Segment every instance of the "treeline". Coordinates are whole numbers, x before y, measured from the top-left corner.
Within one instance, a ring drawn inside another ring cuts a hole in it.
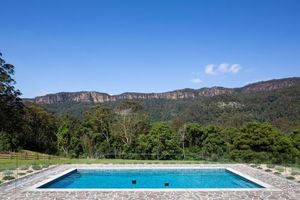
[[[139,102],[129,101],[123,101],[112,107],[97,105],[88,110],[81,119],[66,115],[57,115],[48,112],[39,106],[31,103],[23,103],[19,97],[20,92],[14,88],[14,81],[12,77],[14,73],[14,66],[7,64],[0,56],[0,85],[0,151],[16,151],[24,149],[60,155],[73,158],[111,158],[134,159],[156,159],[160,160],[181,159],[201,159],[217,161],[224,160],[229,161],[250,162],[299,163],[300,151],[300,130],[295,130],[286,135],[270,124],[261,122],[252,122],[244,123],[239,126],[230,125],[226,126],[218,124],[212,125],[205,123],[197,123],[193,120],[187,120],[175,119],[171,122],[153,122],[149,114]],[[201,112],[203,116],[194,109],[192,117],[205,117],[206,112]]]
[[[232,94],[227,94],[210,97],[203,97],[195,99],[168,100],[166,99],[156,99],[138,100],[137,102],[144,106],[144,111],[148,113],[152,122],[163,121],[170,121],[175,122],[179,125],[190,122],[199,123],[206,126],[212,124],[223,127],[229,127],[240,128],[247,123],[255,121],[263,123],[266,122],[286,133],[288,133],[300,127],[300,101],[299,97],[300,91],[300,78],[290,78],[294,85],[285,88],[267,91],[254,91],[250,93],[241,93],[237,92]],[[91,103],[73,102],[62,102],[60,103],[42,105],[49,111],[58,114],[69,114],[79,119],[83,119],[83,112],[96,105]],[[120,102],[107,102],[101,105],[111,108],[115,108]]]
[[[300,144],[300,130],[296,130],[288,135],[282,133],[269,124],[253,122],[245,125],[241,129],[220,127],[212,125],[204,126],[197,123],[187,123],[178,128],[168,123],[158,122],[154,123],[150,122],[149,117],[143,110],[142,105],[132,101],[126,101],[121,103],[114,109],[107,108],[102,106],[95,106],[85,113],[83,121],[67,115],[57,116],[49,113],[39,106],[32,104],[28,104],[24,107],[23,126],[22,131],[15,134],[8,134],[2,131],[0,139],[0,146],[1,150],[8,150],[25,149],[56,154],[68,157],[77,158],[111,158],[134,159],[157,159],[161,160],[180,159],[201,159],[217,161],[221,160],[245,162],[266,162],[281,163],[285,162],[294,163],[299,162]]]

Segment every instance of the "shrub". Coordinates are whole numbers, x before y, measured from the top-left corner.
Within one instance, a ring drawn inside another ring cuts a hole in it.
[[[32,165],[32,169],[35,170],[41,170],[42,169],[40,165]]]
[[[271,172],[273,171],[269,169],[265,169],[266,172]]]
[[[43,163],[42,168],[48,168],[49,166],[49,164],[44,164]]]
[[[17,174],[20,176],[23,176],[27,174],[22,172]]]
[[[259,166],[256,164],[251,164],[250,167],[257,168]]]
[[[257,166],[257,169],[261,169],[263,168],[259,166],[258,168]]]
[[[32,170],[28,170],[27,173],[32,173],[33,171]]]
[[[269,168],[273,168],[271,169],[275,168],[275,165],[273,164],[267,164],[268,169]]]
[[[290,180],[295,180],[295,177],[293,176],[287,176],[289,177],[285,177]]]
[[[274,172],[275,175],[281,175],[281,173],[279,172]]]
[[[11,176],[5,176],[1,179],[4,180],[12,180],[16,178],[12,176]]]
[[[21,167],[20,170],[26,170],[30,167],[27,166],[23,166],[25,167]]]
[[[293,171],[292,170],[291,175],[300,175],[300,171]]]
[[[280,172],[283,172],[284,170],[284,168],[282,167],[276,167],[275,169]]]

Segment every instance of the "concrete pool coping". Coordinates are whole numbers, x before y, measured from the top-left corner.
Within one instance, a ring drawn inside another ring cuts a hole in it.
[[[80,166],[66,170],[63,172],[56,175],[52,176],[47,179],[40,182],[26,189],[28,191],[37,192],[39,191],[44,192],[58,192],[87,191],[110,192],[125,191],[123,192],[130,191],[148,191],[159,192],[159,191],[163,192],[186,191],[194,192],[209,191],[267,191],[280,191],[282,190],[273,186],[239,171],[231,168],[232,167],[210,166],[152,166],[147,165],[145,166]],[[161,169],[225,169],[237,175],[263,187],[264,188],[88,188],[70,188],[66,189],[60,188],[38,188],[66,175],[78,169],[97,170],[125,170],[129,169],[136,170],[142,169],[146,170]]]
[[[12,181],[10,184],[0,185],[0,200],[46,200],[61,199],[76,200],[118,200],[122,199],[139,200],[143,199],[152,200],[209,200],[213,199],[232,200],[252,200],[256,199],[273,200],[277,199],[282,200],[300,200],[300,183],[286,179],[285,177],[276,175],[266,171],[252,167],[247,164],[175,164],[171,163],[165,164],[112,164],[61,164],[41,172],[38,172],[29,177],[24,177],[23,179]],[[33,187],[56,177],[70,170],[84,168],[98,168],[100,169],[107,168],[111,169],[116,168],[137,168],[135,167],[142,168],[195,168],[229,168],[254,178],[267,184],[274,186],[274,188],[267,189],[241,190],[218,189],[216,190],[189,190],[185,189],[181,190],[124,190],[126,191],[119,190],[103,191],[97,190],[64,190],[50,190],[46,191],[42,190],[37,190]]]

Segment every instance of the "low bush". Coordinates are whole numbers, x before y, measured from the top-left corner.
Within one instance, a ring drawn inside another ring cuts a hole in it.
[[[272,172],[272,170],[270,169],[265,169],[266,172]]]
[[[42,167],[40,168],[44,168],[42,169],[47,168],[49,167],[49,164],[44,164],[40,166]]]
[[[290,180],[295,180],[295,177],[293,176],[287,176],[289,177],[285,177]]]
[[[276,171],[276,172],[273,173],[276,175],[281,175],[281,173]]]
[[[16,175],[22,176],[26,175],[26,173],[21,172]]]
[[[5,176],[1,179],[4,180],[12,180],[16,178],[12,176],[11,176]]]
[[[43,168],[39,165],[32,165],[32,169],[35,170],[41,170]]]
[[[32,170],[28,170],[27,173],[32,173],[33,171]]]
[[[300,171],[294,171],[294,169],[291,173],[291,175],[300,175]]]
[[[282,167],[276,167],[275,169],[280,172],[283,172],[284,170],[284,168]]]
[[[268,164],[266,166],[269,168],[273,168],[271,169],[275,168],[275,165],[273,164]]]
[[[21,167],[20,170],[28,170],[29,167],[27,166],[23,166],[25,167]]]

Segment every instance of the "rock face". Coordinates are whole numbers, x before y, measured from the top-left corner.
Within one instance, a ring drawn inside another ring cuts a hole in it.
[[[202,97],[210,97],[219,95],[230,94],[241,92],[243,93],[260,92],[267,91],[276,90],[292,86],[300,83],[300,78],[286,78],[288,79],[271,80],[269,81],[259,82],[247,85],[241,88],[235,88],[233,89],[229,88],[217,87],[196,89],[185,89],[162,93],[125,93],[118,95],[110,95],[105,93],[84,91],[80,92],[64,92],[53,94],[49,94],[44,96],[40,96],[33,99],[25,99],[28,101],[32,101],[38,104],[51,104],[63,102],[76,102],[95,103],[99,103],[115,101],[120,100],[134,100],[165,99],[175,100],[184,99],[194,99]]]
[[[250,84],[242,88],[242,92],[247,93],[264,91],[268,91],[277,90],[293,86],[293,85],[298,84],[300,83],[300,78],[289,78],[285,79],[281,79],[266,81],[259,82]]]

